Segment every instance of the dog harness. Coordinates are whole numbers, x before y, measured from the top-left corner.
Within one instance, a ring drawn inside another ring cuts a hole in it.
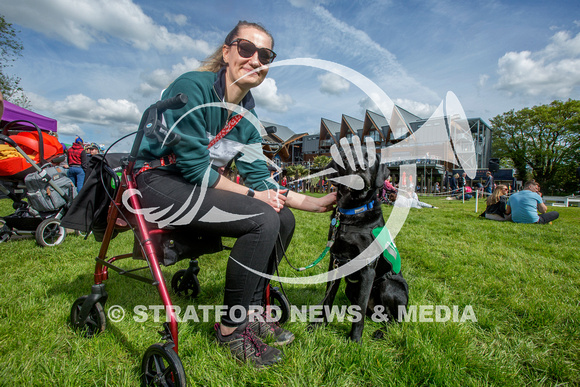
[[[328,253],[330,249],[333,245],[340,225],[340,219],[341,215],[355,215],[373,209],[375,201],[374,200],[362,206],[350,209],[341,208],[337,208],[337,211],[331,221],[332,232],[330,237],[324,250],[314,262],[304,267],[294,269],[298,271],[303,271],[313,267],[319,263]],[[373,235],[383,248],[383,257],[391,263],[393,271],[398,274],[401,269],[401,262],[400,255],[389,231],[382,233],[384,227],[378,227],[372,230]],[[355,230],[360,230],[360,227],[342,224],[343,231],[348,232],[348,229]],[[335,262],[334,266],[338,268],[338,262]]]

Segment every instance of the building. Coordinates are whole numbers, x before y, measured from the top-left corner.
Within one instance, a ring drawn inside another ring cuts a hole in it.
[[[266,122],[262,122],[264,126],[276,126],[277,132],[265,138],[271,153],[280,165],[311,162],[315,157],[322,155],[330,156],[330,147],[334,144],[338,144],[343,137],[349,140],[355,135],[362,139],[368,137],[373,139],[377,152],[387,147],[394,155],[391,160],[401,159],[401,162],[393,161],[387,163],[392,169],[395,181],[397,181],[398,170],[397,165],[415,160],[417,167],[417,185],[430,188],[436,181],[443,182],[446,171],[450,173],[458,166],[444,160],[455,160],[454,154],[461,154],[463,131],[449,133],[449,129],[455,126],[447,118],[433,119],[425,119],[413,114],[395,104],[390,125],[385,117],[370,110],[366,111],[363,120],[343,114],[339,123],[322,117],[318,134],[295,134],[287,127]],[[475,150],[476,160],[472,160],[478,169],[487,169],[491,156],[491,147],[492,135],[491,128],[480,118],[468,118],[467,122]],[[441,159],[430,155],[442,153],[449,154]],[[401,142],[412,135],[414,141]]]

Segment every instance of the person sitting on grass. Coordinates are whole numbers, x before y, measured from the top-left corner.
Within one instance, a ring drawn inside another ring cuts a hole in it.
[[[389,199],[395,206],[400,207],[407,207],[420,209],[423,208],[432,208],[436,209],[439,208],[424,202],[419,201],[417,194],[414,192],[409,192],[405,190],[401,190],[397,193],[389,193]]]
[[[536,223],[543,224],[550,223],[559,217],[559,213],[555,211],[547,212],[547,208],[541,197],[540,188],[539,184],[534,180],[530,180],[525,183],[523,190],[512,195],[507,202],[505,214],[512,216],[512,221],[519,223]]]
[[[508,189],[507,185],[499,184],[490,197],[489,195],[487,199],[487,207],[484,213],[485,218],[488,219],[498,221],[511,221],[511,214],[506,216],[506,206],[508,199]]]

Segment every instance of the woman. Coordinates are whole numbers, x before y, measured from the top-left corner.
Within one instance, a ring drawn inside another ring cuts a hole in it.
[[[508,186],[501,184],[496,187],[496,188],[492,194],[487,198],[487,207],[485,211],[485,216],[487,219],[499,221],[511,221],[511,215],[505,215],[506,208],[506,204],[508,199]]]
[[[273,61],[276,55],[272,50],[274,42],[271,34],[258,24],[240,21],[226,37],[223,45],[207,59],[199,70],[186,73],[177,78],[163,93],[164,100],[184,92],[190,100],[184,108],[165,112],[164,117],[169,128],[177,121],[182,119],[173,130],[181,136],[181,141],[170,148],[150,139],[144,141],[140,150],[140,164],[174,154],[175,163],[161,168],[150,169],[138,175],[137,180],[144,207],[173,208],[168,217],[192,197],[191,203],[201,202],[198,212],[186,227],[202,233],[237,238],[227,264],[224,297],[225,310],[220,325],[216,324],[216,335],[219,343],[229,348],[234,356],[243,361],[249,360],[257,367],[272,365],[282,359],[281,352],[261,341],[269,336],[279,345],[290,343],[295,336],[289,332],[266,322],[249,322],[247,316],[259,310],[268,280],[250,271],[246,267],[261,273],[273,273],[278,261],[291,240],[294,229],[294,217],[288,207],[314,212],[324,212],[332,209],[336,201],[336,194],[330,194],[320,198],[306,196],[282,189],[270,177],[266,161],[250,157],[256,146],[261,154],[261,135],[247,118],[241,119],[228,134],[208,150],[209,143],[237,114],[223,107],[206,107],[194,109],[204,104],[226,102],[250,110],[244,116],[255,115],[253,98],[250,90],[263,82],[268,71],[267,65]],[[219,175],[216,170],[233,159],[244,182],[243,186]],[[214,207],[218,208],[220,214],[234,215],[232,220],[202,220]],[[202,199],[200,187],[205,184],[208,188]]]

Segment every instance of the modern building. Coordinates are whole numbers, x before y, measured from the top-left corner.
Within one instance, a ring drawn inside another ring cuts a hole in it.
[[[278,130],[275,134],[267,135],[265,149],[269,146],[272,157],[282,166],[299,163],[309,163],[316,157],[322,155],[330,156],[330,147],[334,144],[338,144],[343,137],[349,140],[355,135],[362,139],[370,137],[374,142],[378,153],[384,148],[391,147],[389,152],[395,155],[391,160],[399,159],[403,161],[392,161],[388,163],[397,182],[398,165],[414,160],[417,165],[417,184],[429,187],[436,181],[442,183],[447,170],[450,174],[457,166],[430,155],[452,152],[445,159],[454,159],[453,153],[461,153],[466,144],[471,150],[471,142],[462,142],[463,131],[449,132],[458,125],[448,119],[425,119],[411,113],[396,105],[389,123],[385,117],[367,109],[362,120],[343,114],[339,123],[322,117],[318,134],[295,134],[287,127],[262,121],[264,126],[275,126]],[[468,118],[467,122],[475,150],[476,160],[470,160],[479,169],[486,169],[491,157],[492,130],[481,118]],[[411,136],[409,141],[401,142]]]

